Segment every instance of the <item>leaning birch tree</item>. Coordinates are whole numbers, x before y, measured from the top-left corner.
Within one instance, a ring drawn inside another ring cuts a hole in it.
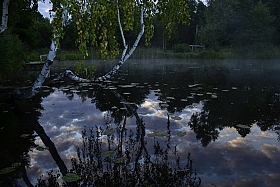
[[[59,45],[59,40],[64,36],[63,28],[69,16],[75,21],[78,33],[78,37],[76,41],[79,50],[87,56],[89,47],[97,47],[100,49],[102,58],[120,58],[118,63],[113,67],[111,71],[104,75],[96,78],[88,79],[77,77],[72,71],[67,70],[59,75],[58,80],[66,76],[73,80],[81,82],[102,82],[112,77],[129,58],[133,53],[137,47],[143,35],[145,36],[145,42],[148,46],[154,33],[154,21],[155,17],[162,22],[166,33],[170,35],[172,30],[177,22],[181,22],[188,25],[190,19],[188,6],[185,0],[51,0],[52,6],[51,12],[53,19],[52,23],[53,27],[53,37],[47,59],[41,71],[30,92],[23,97],[31,98],[38,93],[47,76],[51,66],[55,58]],[[133,32],[138,33],[133,45],[129,47],[126,40],[126,33]],[[4,14],[3,10],[1,29],[4,29],[8,19],[8,14]],[[3,7],[6,1],[8,7],[9,0],[4,0]],[[117,40],[121,37],[121,41]]]

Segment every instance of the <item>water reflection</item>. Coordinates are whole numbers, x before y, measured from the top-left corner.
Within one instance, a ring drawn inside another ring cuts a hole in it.
[[[98,169],[114,168],[113,162],[116,158],[137,159],[137,150],[142,150],[141,163],[148,161],[155,162],[148,159],[142,146],[157,160],[157,153],[163,153],[156,162],[164,163],[165,153],[168,152],[168,159],[176,165],[176,157],[180,157],[182,162],[180,168],[188,165],[188,153],[191,152],[191,156],[194,160],[193,167],[197,172],[202,181],[203,186],[217,185],[240,186],[277,186],[280,177],[277,156],[280,152],[279,141],[279,66],[273,62],[258,62],[250,61],[230,62],[226,61],[210,62],[194,62],[164,61],[156,62],[135,60],[125,66],[115,79],[106,83],[106,87],[87,84],[64,83],[59,87],[45,87],[41,93],[46,95],[42,100],[38,99],[33,106],[23,105],[23,108],[35,108],[33,113],[39,109],[42,114],[37,116],[46,133],[55,145],[57,150],[68,169],[74,164],[73,171],[80,171],[81,167],[89,169],[98,163],[98,156],[107,162]],[[36,180],[42,173],[58,167],[47,151],[40,152],[38,151],[28,152],[30,146],[44,145],[40,137],[33,137],[27,145],[21,146],[24,150],[17,154],[29,155],[28,161],[31,167],[27,172],[27,176],[34,176]],[[132,143],[142,138],[137,133],[135,113],[137,110],[137,115],[145,121],[145,145],[140,143],[131,145],[127,141],[133,131]],[[11,122],[10,118],[20,121],[17,116],[5,116],[8,127],[18,123]],[[95,145],[91,145],[94,141],[101,143],[98,151],[94,151],[97,155],[91,154],[89,148],[93,149]],[[126,177],[133,176],[137,179],[137,169],[134,173],[127,173],[128,169],[122,166],[122,172],[126,173]],[[107,150],[115,150],[114,155],[108,158],[101,154]],[[27,130],[19,128],[18,133],[32,134],[34,128]],[[114,134],[108,136],[104,134],[108,130],[114,130]],[[80,148],[80,160],[76,155],[76,147]],[[147,136],[156,132],[161,135],[155,137]],[[104,177],[112,178],[113,174],[109,172]],[[122,96],[123,100],[116,97],[116,92]],[[120,145],[129,145],[128,151]],[[179,136],[178,132],[186,133],[184,137]],[[132,109],[127,111],[128,102]],[[129,167],[131,171],[139,166]],[[21,145],[19,140],[13,145]],[[8,112],[1,115],[12,115]],[[3,168],[10,164],[3,164]],[[8,140],[14,138],[4,137]],[[138,178],[144,182],[144,178]],[[71,163],[69,157],[73,158]],[[8,109],[3,107],[3,111]],[[94,162],[90,161],[93,157]],[[87,147],[82,149],[83,145]]]

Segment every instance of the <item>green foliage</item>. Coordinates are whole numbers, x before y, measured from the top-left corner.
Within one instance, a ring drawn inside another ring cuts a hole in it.
[[[19,1],[10,1],[9,7],[9,11],[8,28],[11,33],[17,35],[20,40],[25,44],[27,48],[32,49],[48,47],[50,46],[51,38],[51,25],[49,19],[45,18],[39,13],[38,8],[38,0],[23,0]]]
[[[175,53],[179,53],[190,52],[191,50],[190,46],[187,44],[176,44],[174,47],[174,51]]]
[[[203,29],[199,31],[199,39],[206,47],[210,47],[214,49],[217,49],[221,47],[226,47],[245,48],[256,44],[260,44],[264,46],[274,43],[271,39],[275,37],[275,29],[273,23],[273,18],[270,13],[269,9],[262,1],[256,2],[249,0],[244,1],[238,0],[216,0],[214,1],[209,1],[209,5],[206,12],[206,24]]]
[[[85,77],[89,79],[89,78],[93,78],[94,76],[94,72],[96,71],[96,67],[92,65],[90,65],[86,66],[84,62],[78,62],[76,68],[75,72],[77,75]]]
[[[80,51],[84,53],[87,57],[89,55],[88,50],[89,47],[98,47],[101,53],[101,58],[115,58],[119,53],[120,41],[117,39],[120,38],[120,33],[118,19],[118,14],[119,12],[121,25],[125,32],[132,32],[134,31],[139,32],[140,24],[140,14],[142,8],[144,17],[146,45],[149,44],[154,32],[154,19],[157,15],[162,22],[167,33],[170,34],[176,21],[185,24],[189,23],[189,19],[188,6],[184,0],[164,0],[157,2],[153,0],[138,1],[130,0],[115,1],[99,0],[85,0],[81,1],[67,0],[52,0],[53,6],[53,32],[57,37],[54,39],[57,41],[64,36],[62,24],[62,13],[65,7],[71,16],[76,26],[78,36],[76,42]]]
[[[18,38],[18,37],[6,31],[6,32],[0,34],[0,81],[1,81],[9,79],[14,79],[20,75],[22,68],[23,70],[25,48],[24,46]]]

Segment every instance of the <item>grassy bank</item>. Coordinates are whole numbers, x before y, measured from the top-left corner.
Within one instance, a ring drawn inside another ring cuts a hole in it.
[[[218,50],[208,49],[196,51],[182,52],[175,52],[172,50],[164,50],[153,48],[144,48],[139,47],[135,51],[131,57],[135,59],[147,58],[170,59],[178,58],[179,59],[226,59],[230,58],[234,59],[247,58],[280,58],[280,48],[258,49],[244,48],[246,49],[220,49]],[[101,57],[99,50],[92,50],[89,52],[90,56],[86,56],[79,51],[75,51],[59,50],[56,59],[59,60],[72,60],[95,59],[100,59]],[[39,57],[41,54],[45,54],[49,51],[46,49],[41,49],[28,54],[26,60],[27,62],[34,61],[39,61]]]

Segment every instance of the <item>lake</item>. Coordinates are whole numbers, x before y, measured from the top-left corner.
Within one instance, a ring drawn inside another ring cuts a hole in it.
[[[122,184],[133,186],[148,184],[161,186],[171,181],[176,186],[187,184],[200,184],[200,186],[267,186],[278,186],[280,179],[280,82],[280,60],[226,60],[130,59],[113,79],[103,84],[76,83],[66,80],[57,84],[48,84],[42,87],[40,94],[30,101],[17,101],[9,100],[7,94],[1,94],[0,104],[1,114],[0,136],[1,142],[0,186],[26,186],[37,183],[42,184],[48,179],[49,184],[54,181],[62,182],[60,171],[64,175],[70,171],[78,174],[83,181],[84,186],[91,184],[99,185]],[[100,66],[96,74],[100,75],[110,70],[112,64],[99,61],[89,62]],[[52,68],[52,75],[57,74],[71,62],[55,62]]]

